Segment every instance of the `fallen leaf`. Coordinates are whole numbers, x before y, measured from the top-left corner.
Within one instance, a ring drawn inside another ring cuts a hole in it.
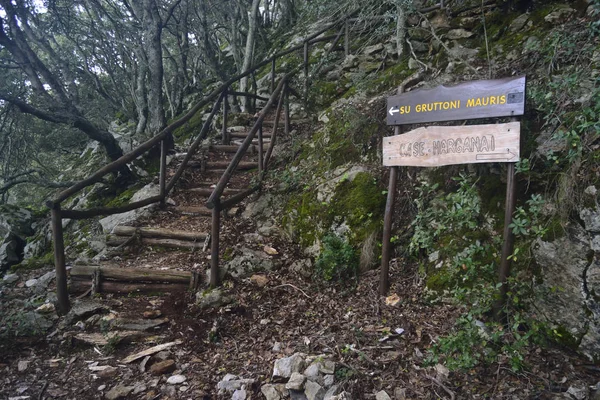
[[[385,301],[386,305],[393,306],[397,305],[400,301],[400,299],[398,295],[397,294],[393,294],[389,296],[387,296]]]

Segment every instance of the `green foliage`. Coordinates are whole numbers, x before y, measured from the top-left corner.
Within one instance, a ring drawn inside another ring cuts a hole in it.
[[[468,177],[462,175],[457,178],[453,178],[459,185],[458,191],[450,193],[440,200],[433,200],[438,188],[437,184],[430,185],[425,183],[417,189],[419,194],[415,200],[418,212],[413,224],[414,232],[408,249],[413,253],[423,249],[430,251],[434,248],[434,244],[439,238],[442,233],[454,232],[458,233],[465,230],[471,230],[477,228],[479,224],[477,219],[480,213],[480,199],[475,186]]]
[[[32,270],[36,270],[45,267],[49,266],[54,265],[54,255],[53,251],[51,251],[39,257],[34,257],[24,260],[20,263],[12,266],[11,269],[12,272]]]
[[[356,279],[358,272],[358,257],[354,248],[345,240],[336,235],[328,234],[322,238],[322,250],[315,264],[315,274],[320,278],[327,282],[336,281],[344,281],[348,279]]]

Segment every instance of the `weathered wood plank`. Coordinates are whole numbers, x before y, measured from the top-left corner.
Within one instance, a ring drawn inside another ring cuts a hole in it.
[[[451,126],[445,127],[435,126],[416,129],[405,134],[383,138],[383,166],[408,166],[431,167],[458,164],[496,162],[518,162],[520,155],[520,122],[515,122],[503,124],[464,126]]]
[[[122,294],[135,293],[151,293],[178,292],[187,291],[189,287],[188,284],[172,283],[128,283],[112,281],[104,281],[100,283],[99,292],[102,293],[118,293]],[[69,288],[71,293],[83,293],[90,289],[91,285],[91,280],[84,280],[72,279]]]
[[[196,215],[205,215],[207,216],[212,215],[212,211],[206,207],[202,206],[179,206],[171,208],[175,211],[183,214]]]
[[[87,265],[76,265],[71,268],[70,273],[70,277],[77,277],[86,279],[90,279],[95,271],[99,269],[101,274],[102,279],[108,279],[132,282],[163,282],[180,283],[184,284],[189,283],[192,274],[188,271],[164,270],[158,270],[125,268]]]
[[[203,188],[199,187],[201,188],[197,188],[183,189],[183,191],[185,191],[192,192],[202,196],[210,196],[215,188]],[[242,192],[244,190],[240,189],[226,188],[223,193],[225,195],[234,195]]]
[[[118,226],[113,229],[113,234],[120,236],[132,236],[138,231],[142,238],[159,238],[172,239],[197,241],[206,239],[207,233],[178,230],[172,230],[161,228],[135,227],[126,226]]]
[[[387,98],[387,125],[398,125],[418,123],[485,118],[524,115],[526,77],[521,77],[492,80],[485,80],[466,82],[453,86],[439,86],[433,89],[413,91]]]
[[[127,364],[146,356],[152,355],[159,352],[171,347],[175,345],[180,345],[182,342],[178,340],[176,341],[167,343],[159,345],[153,347],[137,353],[135,353],[125,358],[120,362]]]
[[[160,246],[168,248],[202,248],[202,244],[200,242],[196,242],[185,240],[168,239],[152,238],[145,238],[140,238],[141,243],[145,245],[149,245]],[[119,236],[109,235],[106,242],[110,246],[119,246],[125,243],[130,237]]]

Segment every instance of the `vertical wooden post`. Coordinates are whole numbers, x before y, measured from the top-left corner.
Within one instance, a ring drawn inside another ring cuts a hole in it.
[[[253,85],[253,94],[256,96],[258,92],[257,88],[257,84],[255,72],[252,73]],[[255,113],[256,111],[256,106],[257,98],[255,97],[253,97],[252,102],[252,113]]]
[[[307,103],[308,96],[309,78],[308,74],[309,58],[309,45],[308,41],[304,41],[304,78],[305,76],[304,85],[304,98],[305,106]]]
[[[166,206],[166,169],[167,167],[166,162],[167,148],[167,144],[165,138],[161,142],[160,168],[159,176],[160,196],[161,198],[160,203],[160,207],[163,208]]]
[[[288,82],[286,81],[284,85],[285,105],[285,136],[289,135],[290,131],[290,110],[289,91]]]
[[[55,204],[51,211],[51,218],[54,254],[56,277],[56,287],[59,311],[62,315],[67,314],[70,308],[70,304],[68,295],[66,267],[65,263],[64,244],[61,210],[60,204]]]
[[[219,198],[215,203],[213,210],[212,208],[211,245],[211,258],[210,281],[210,287],[214,288],[220,285],[219,256],[219,244],[220,224],[220,220],[221,206]]]
[[[222,130],[222,143],[226,145],[230,144],[229,143],[229,136],[227,131],[228,109],[229,109],[228,104],[228,88],[225,88],[223,94],[223,107]]]
[[[263,125],[261,121],[258,132],[258,171],[262,173],[264,166],[263,162],[264,162],[263,153],[264,155],[263,140]]]
[[[345,55],[346,57],[350,55],[350,51],[349,32],[349,23],[348,19],[346,19],[344,28],[345,30],[344,45]]]
[[[276,58],[274,57],[272,61],[271,70],[271,92],[272,94],[275,90],[275,83],[276,65]]]
[[[390,167],[390,172],[386,205],[384,217],[384,222],[382,244],[382,253],[380,277],[379,288],[379,293],[381,296],[385,296],[389,289],[389,264],[391,257],[391,241],[392,221],[398,173],[398,166]],[[394,135],[397,135],[401,133],[401,128],[398,126],[394,126]]]
[[[515,163],[507,163],[507,179],[506,198],[504,228],[504,240],[499,270],[498,281],[501,285],[498,298],[494,308],[494,313],[497,320],[503,319],[504,315],[503,310],[507,300],[508,286],[508,279],[510,275],[511,265],[511,260],[508,258],[512,255],[514,248],[514,236],[509,226],[511,224],[516,202]]]

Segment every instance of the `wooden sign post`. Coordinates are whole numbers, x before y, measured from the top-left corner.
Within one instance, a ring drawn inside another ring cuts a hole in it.
[[[433,89],[403,93],[387,98],[387,125],[395,125],[395,135],[383,139],[383,165],[392,167],[385,214],[381,272],[379,289],[380,295],[386,295],[389,285],[388,273],[390,256],[391,216],[395,192],[397,170],[399,166],[435,167],[447,165],[496,162],[508,163],[504,240],[499,270],[500,298],[496,308],[497,315],[505,302],[507,293],[507,280],[510,273],[510,262],[509,257],[513,250],[513,235],[509,228],[515,205],[515,164],[520,158],[520,124],[514,117],[524,115],[526,77],[466,82],[450,87],[440,86]],[[432,126],[415,129],[399,136],[399,125],[446,121],[502,117],[513,116],[511,123],[464,126]]]

